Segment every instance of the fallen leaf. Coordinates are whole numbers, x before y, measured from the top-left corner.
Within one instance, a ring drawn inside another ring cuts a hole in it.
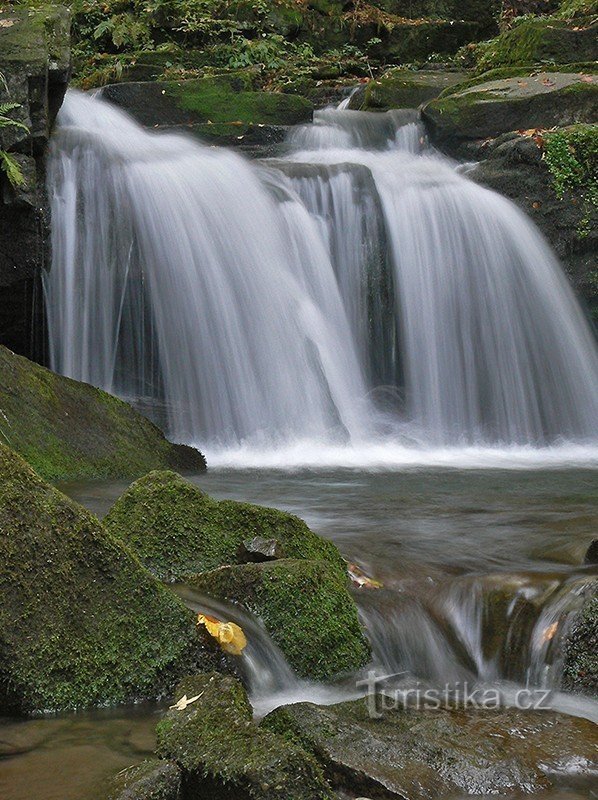
[[[197,701],[201,697],[203,693],[202,693],[190,699],[188,699],[186,694],[181,698],[173,705],[168,708],[172,709],[181,710],[185,710],[189,705]]]
[[[542,81],[542,84],[548,87],[551,87],[555,85],[555,82],[548,78],[544,78]]]
[[[549,627],[545,628],[542,634],[542,640],[545,642],[550,641],[554,636],[558,628],[558,621],[553,623]]]
[[[537,201],[536,201],[532,203],[532,207],[535,209],[539,209],[541,207],[541,203]]]
[[[2,28],[6,28],[11,27],[15,24],[13,20],[7,19],[3,19],[5,20],[0,20],[0,27]]]
[[[580,79],[583,82],[589,83],[593,83],[595,81],[594,80],[593,76],[589,75],[582,75]]]
[[[373,589],[378,589],[383,587],[382,583],[370,577],[357,565],[353,563],[347,563],[347,570],[350,578],[353,583],[360,588]]]
[[[219,645],[224,651],[233,655],[240,655],[247,645],[247,641],[244,633],[241,627],[231,622],[224,622],[208,615],[199,614],[197,618],[197,624],[205,626],[209,634],[218,641]]]

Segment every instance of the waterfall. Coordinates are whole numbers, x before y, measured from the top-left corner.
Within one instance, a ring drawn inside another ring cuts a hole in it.
[[[51,147],[48,182],[52,208],[52,267],[45,280],[52,368],[64,374],[164,409],[169,435],[180,440],[231,448],[250,442],[252,448],[296,445],[305,453],[316,443],[359,450],[392,442],[398,447],[543,446],[565,441],[594,445],[598,434],[598,353],[593,335],[553,253],[528,219],[512,203],[468,180],[453,164],[430,149],[413,110],[376,114],[329,109],[316,113],[315,124],[294,128],[279,159],[253,162],[180,135],[149,133],[99,99],[69,91]]]

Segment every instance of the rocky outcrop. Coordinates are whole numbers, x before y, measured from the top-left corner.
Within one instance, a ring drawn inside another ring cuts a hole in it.
[[[182,771],[185,790],[184,797],[234,798],[241,800],[332,800],[333,796],[315,759],[298,744],[269,731],[258,728],[253,721],[251,706],[242,685],[232,678],[214,674],[205,674],[186,679],[177,688],[175,695],[176,701],[186,695],[192,702],[184,708],[170,710],[157,726],[158,755],[176,763]]]
[[[598,581],[588,588],[585,604],[580,611],[573,619],[566,637],[564,647],[564,662],[562,688],[567,690],[592,696],[598,699],[598,651],[596,645],[598,641]]]
[[[51,480],[58,479],[92,477],[136,477],[154,468],[167,467],[196,472],[205,469],[205,458],[191,447],[171,444],[157,427],[126,403],[96,388],[58,375],[0,346],[0,441],[14,449],[44,477]]]
[[[193,616],[169,590],[157,582],[116,538],[106,532],[95,517],[39,478],[17,454],[0,444],[0,713],[66,709],[155,698],[171,691],[179,678],[195,668],[213,669],[223,665],[222,655],[197,627]]]
[[[239,551],[243,544],[257,536],[277,541],[287,557],[327,561],[338,574],[345,574],[344,563],[336,547],[313,533],[301,519],[278,510],[234,501],[216,501],[172,471],[155,471],[134,482],[115,503],[103,521],[106,528],[125,543],[154,575],[164,581],[177,581],[184,577],[245,559]]]
[[[143,762],[139,765],[122,770],[116,777],[108,788],[106,800],[182,800],[182,773],[178,765],[171,761],[155,759]]]
[[[5,173],[0,171],[0,343],[27,355],[41,352],[42,302],[39,276],[47,261],[47,216],[45,196],[45,177],[43,156],[52,125],[65,93],[70,69],[69,33],[70,14],[63,6],[51,6],[32,10],[25,6],[0,13],[0,103],[13,103],[17,106],[7,115],[26,126],[5,126],[0,129],[0,149],[11,153],[20,166],[24,179],[22,186],[12,186]]]
[[[380,78],[370,81],[355,92],[351,97],[348,107],[353,110],[376,111],[384,111],[395,108],[417,108],[422,104],[436,97],[449,88],[465,81],[467,77],[466,73],[434,70],[410,70],[398,68],[384,73]]]
[[[371,713],[367,699],[326,707],[303,703],[278,709],[266,717],[261,726],[296,741],[317,758],[334,789],[348,791],[352,795],[415,800],[462,795],[503,795],[522,790],[528,793],[550,788],[557,773],[573,763],[590,774],[595,757],[593,745],[593,723],[548,711],[489,710],[437,709],[428,711],[405,707],[388,699],[384,711]]]
[[[371,652],[359,624],[356,606],[348,591],[348,580],[326,562],[295,559],[283,559],[269,562],[224,567],[184,580],[200,593],[214,599],[239,605],[259,618],[294,670],[300,677],[315,680],[329,680],[358,670],[367,664]]]

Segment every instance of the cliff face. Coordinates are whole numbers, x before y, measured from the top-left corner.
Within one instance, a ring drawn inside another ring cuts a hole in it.
[[[33,10],[22,7],[0,13],[0,104],[12,104],[5,116],[18,124],[0,124],[0,150],[9,154],[12,162],[17,164],[23,179],[18,186],[13,185],[4,171],[0,172],[0,343],[27,356],[41,355],[43,347],[41,316],[43,312],[40,282],[41,270],[46,266],[48,237],[45,189],[44,155],[51,129],[67,88],[70,69],[70,12],[60,5]]]

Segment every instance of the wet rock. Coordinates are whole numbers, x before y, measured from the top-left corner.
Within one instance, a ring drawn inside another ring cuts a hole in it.
[[[347,577],[326,562],[287,559],[263,563],[224,567],[188,579],[184,581],[201,593],[218,600],[235,603],[261,619],[270,635],[300,677],[318,680],[329,680],[362,667],[369,661],[370,651],[359,624],[356,607],[347,589]]]
[[[283,546],[275,539],[265,539],[259,536],[243,542],[238,549],[238,558],[241,563],[256,563],[284,558],[285,556]]]
[[[581,610],[573,619],[565,639],[564,650],[564,662],[562,688],[567,690],[592,696],[598,697],[598,581],[589,588],[586,601]]]
[[[108,792],[108,800],[182,800],[182,773],[177,764],[171,761],[160,760],[156,759],[122,771],[114,781]]]
[[[151,473],[133,483],[115,503],[104,520],[106,528],[131,548],[149,570],[162,580],[172,581],[226,564],[237,563],[239,546],[245,541],[258,537],[278,540],[287,556],[297,558],[324,559],[339,573],[344,573],[344,563],[336,547],[313,533],[302,520],[284,512],[255,505],[230,501],[216,501],[175,473],[166,471]]]
[[[52,125],[65,93],[70,69],[69,35],[70,15],[65,7],[48,5],[44,8],[32,9],[21,7],[0,11],[0,90],[0,103],[13,103],[18,106],[7,115],[25,126],[3,126],[0,130],[0,150],[8,150],[24,171],[25,183],[19,187],[12,187],[4,172],[0,170],[0,343],[28,355],[37,354],[41,348],[41,337],[32,335],[33,329],[42,330],[42,311],[40,275],[47,261],[47,212],[44,185],[45,180],[43,156]]]
[[[585,554],[584,561],[585,564],[598,564],[598,539],[593,540]]]
[[[142,125],[161,128],[184,125],[215,124],[242,124],[285,126],[312,121],[313,105],[304,98],[294,95],[253,91],[250,76],[233,74],[187,81],[141,82],[113,84],[102,88],[102,97],[131,114]]]
[[[598,76],[572,72],[541,72],[533,74],[504,77],[472,84],[446,92],[438,98],[427,103],[422,110],[422,115],[434,142],[450,152],[459,154],[466,143],[497,137],[506,132],[593,122],[598,94]]]
[[[525,712],[506,710],[419,710],[402,707],[382,711],[380,717],[374,718],[369,713],[367,699],[326,707],[304,703],[280,708],[268,715],[262,723],[264,728],[297,740],[319,760],[333,788],[378,797],[417,800],[460,794],[491,795],[510,794],[514,791],[531,793],[551,786],[551,775],[573,763],[590,774],[595,760],[593,723],[551,712]]]
[[[153,468],[169,466],[184,470],[200,471],[205,469],[205,460],[199,452],[189,447],[169,443],[158,428],[124,402],[96,388],[58,375],[0,346],[0,437],[32,465],[40,475],[48,479],[94,477],[134,477]]]
[[[189,699],[198,698],[183,710],[172,709],[157,726],[158,754],[177,763],[184,773],[185,797],[234,798],[238,800],[329,800],[332,796],[316,760],[297,743],[288,741],[272,732],[258,728],[253,722],[251,705],[241,684],[232,678],[211,674],[186,679],[176,689],[175,700],[186,694]]]
[[[157,582],[115,538],[106,532],[94,516],[43,481],[15,452],[0,444],[0,711],[23,712],[66,709],[155,698],[171,690],[181,675],[199,667],[212,669],[225,663],[208,636],[198,630],[193,616],[170,591]]]
[[[353,110],[369,110],[384,111],[393,108],[416,108],[422,104],[436,97],[445,90],[466,80],[466,73],[426,70],[417,71],[398,68],[384,73],[379,79],[370,81],[353,94],[349,103],[349,108]]]

